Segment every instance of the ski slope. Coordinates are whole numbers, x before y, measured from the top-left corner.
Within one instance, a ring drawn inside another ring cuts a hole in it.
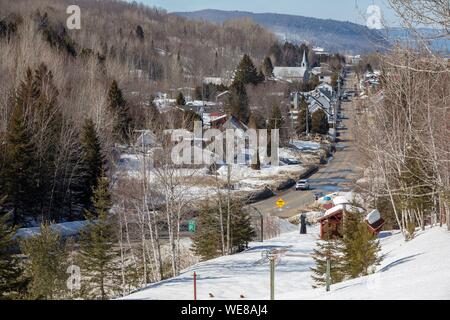
[[[252,243],[250,249],[242,253],[223,257],[200,263],[182,272],[180,276],[153,284],[124,298],[125,299],[165,299],[188,300],[193,299],[193,272],[197,272],[197,299],[202,300],[225,299],[269,299],[269,263],[263,257],[262,251],[276,248],[287,251],[280,257],[276,267],[275,286],[275,299],[450,299],[450,233],[438,227],[420,231],[415,239],[406,243],[398,232],[381,232],[380,237],[384,259],[374,274],[333,285],[330,292],[325,292],[324,288],[313,289],[310,268],[315,264],[310,256],[318,237],[318,227],[309,227],[307,235],[300,235],[297,231],[284,234],[277,238],[260,243],[256,242]]]

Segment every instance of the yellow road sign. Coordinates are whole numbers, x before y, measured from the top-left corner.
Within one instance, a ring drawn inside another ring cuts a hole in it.
[[[283,206],[284,208],[285,202],[282,198],[281,198],[280,198],[276,201],[276,205],[281,209]]]

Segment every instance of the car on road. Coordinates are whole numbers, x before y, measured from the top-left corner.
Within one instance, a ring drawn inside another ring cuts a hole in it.
[[[310,189],[310,185],[307,179],[300,179],[296,184],[295,189],[298,190],[308,190]]]

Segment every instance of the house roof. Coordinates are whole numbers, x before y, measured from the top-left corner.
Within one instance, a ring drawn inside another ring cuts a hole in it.
[[[274,67],[273,72],[273,73],[276,78],[286,79],[293,78],[304,78],[305,73],[307,72],[307,68],[305,67]]]

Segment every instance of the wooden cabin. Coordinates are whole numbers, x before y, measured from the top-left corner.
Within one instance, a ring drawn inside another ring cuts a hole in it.
[[[363,213],[365,211],[361,208],[355,207],[348,204],[343,203],[335,206],[331,208],[326,211],[324,216],[318,219],[318,221],[320,224],[320,237],[323,241],[328,233],[333,237],[340,237],[342,236],[341,232],[343,220],[346,211],[357,212]],[[367,223],[369,230],[375,234],[378,234],[385,222],[377,210],[374,210],[366,216],[365,221]]]

